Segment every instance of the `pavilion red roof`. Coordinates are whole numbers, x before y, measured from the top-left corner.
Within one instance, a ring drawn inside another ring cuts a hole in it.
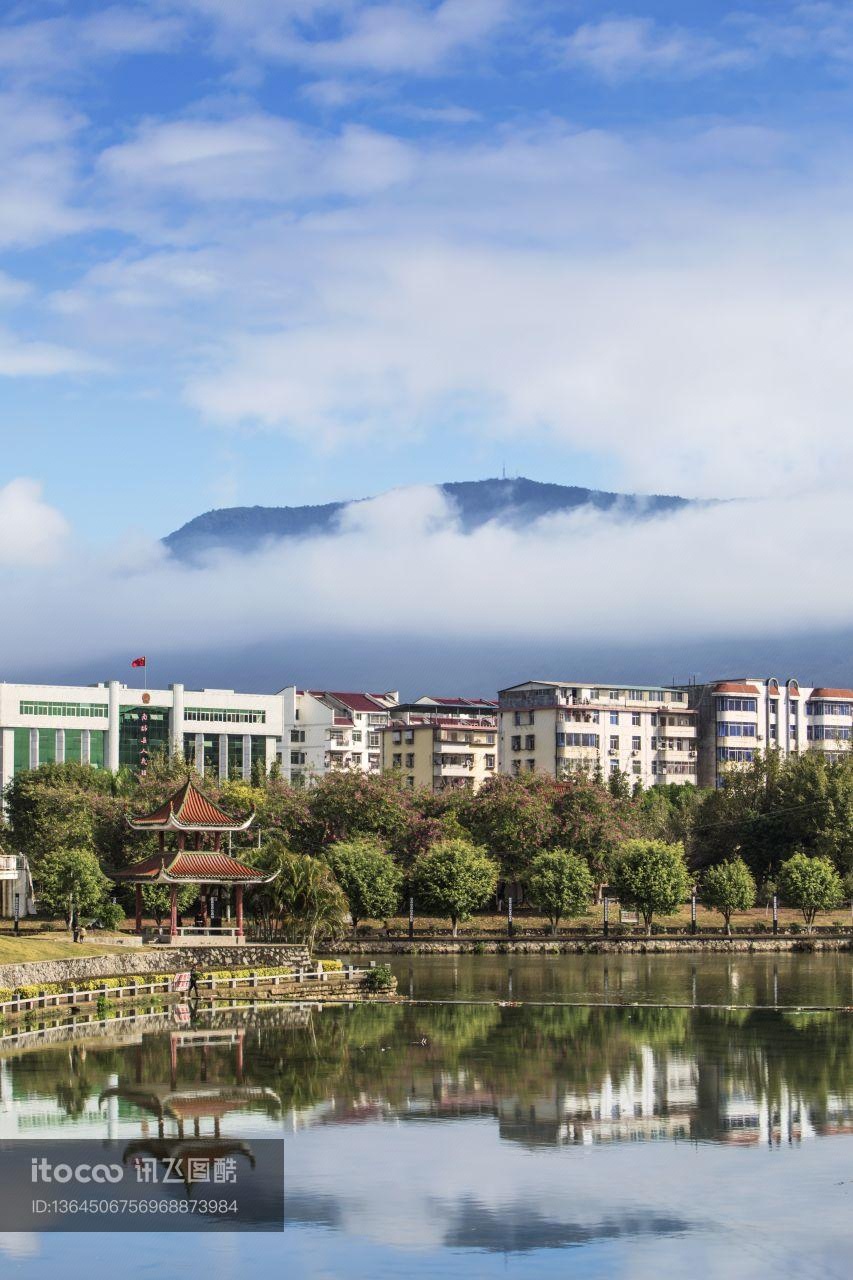
[[[236,819],[207,797],[188,779],[182,787],[151,813],[127,819],[133,829],[156,830],[232,831],[245,829],[254,818],[254,812],[246,822]]]
[[[125,868],[114,871],[111,876],[117,880],[144,883],[167,882],[207,883],[226,882],[249,883],[262,883],[270,878],[264,872],[249,866],[223,852],[187,851],[151,855]]]

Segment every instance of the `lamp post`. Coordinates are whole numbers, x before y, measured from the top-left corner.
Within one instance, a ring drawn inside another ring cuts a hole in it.
[[[414,896],[409,896],[409,910],[408,933],[409,939],[413,939],[414,935]]]
[[[609,937],[609,909],[610,901],[608,896],[604,896],[603,901],[603,933],[605,937]]]
[[[774,893],[772,902],[773,918],[773,932],[774,936],[778,934],[778,898],[776,893]]]
[[[508,931],[508,936],[512,938],[513,932],[513,900],[512,896],[508,896],[508,923],[507,927]]]
[[[696,886],[694,885],[692,889],[691,898],[691,933],[695,935],[697,931],[697,905]]]

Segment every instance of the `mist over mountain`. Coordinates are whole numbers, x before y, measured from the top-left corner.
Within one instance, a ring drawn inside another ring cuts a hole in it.
[[[630,520],[646,520],[694,505],[692,500],[670,495],[621,494],[575,486],[541,482],[520,477],[446,483],[436,486],[454,510],[462,531],[469,533],[492,521],[521,529],[545,517],[575,511],[585,507]],[[316,505],[273,507],[258,506],[215,509],[199,515],[162,540],[177,558],[192,561],[218,549],[246,554],[273,540],[335,534],[348,511],[367,499],[356,499]]]
[[[366,636],[344,627],[332,634],[301,633],[284,636],[280,641],[254,640],[207,649],[189,645],[149,651],[149,686],[158,688],[179,680],[191,687],[224,687],[250,692],[272,692],[288,684],[324,688],[396,688],[408,699],[425,693],[492,697],[499,688],[530,678],[591,680],[632,684],[683,682],[738,675],[794,677],[807,684],[850,685],[853,636],[849,628],[819,635],[780,633],[707,639],[680,636],[654,642],[603,638],[599,643],[558,637],[532,637],[523,643],[477,631],[469,639],[426,634],[420,637]],[[85,683],[116,677],[133,685],[138,674],[129,668],[129,652],[110,648],[84,661],[20,662],[5,670],[4,679]]]

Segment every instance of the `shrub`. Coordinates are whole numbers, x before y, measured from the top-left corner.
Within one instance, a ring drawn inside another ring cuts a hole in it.
[[[380,964],[368,970],[364,977],[363,984],[364,989],[369,992],[380,992],[392,989],[394,984],[393,974],[390,966],[386,964]]]

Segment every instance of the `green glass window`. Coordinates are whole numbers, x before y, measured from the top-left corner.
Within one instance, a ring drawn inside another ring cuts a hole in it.
[[[15,773],[30,769],[30,729],[16,728],[14,732],[14,765]]]
[[[169,715],[167,710],[160,708],[121,706],[120,713],[119,764],[135,770],[145,770],[152,754],[169,754]]]
[[[243,737],[235,735],[228,735],[228,777],[242,777],[244,755],[243,748]]]
[[[205,735],[203,742],[203,765],[205,773],[210,772],[218,774],[219,770],[219,735],[213,735],[211,736]]]
[[[18,703],[20,715],[59,716],[68,718],[79,717],[87,717],[108,718],[108,706],[104,703],[82,703],[47,701],[23,700]]]
[[[64,731],[65,747],[64,761],[80,762],[82,758],[82,730],[76,729],[67,729]]]
[[[266,771],[266,738],[253,735],[251,741],[251,762],[252,766],[258,764]]]
[[[96,768],[104,768],[106,759],[106,731],[100,730],[90,730],[90,756],[89,761],[90,765]]]
[[[184,717],[185,721],[228,723],[266,723],[266,712],[262,710],[219,708],[187,707],[184,711]]]
[[[38,729],[38,759],[40,765],[56,762],[56,730],[52,729]]]
[[[184,755],[185,759],[190,765],[194,766],[196,757],[196,735],[193,733],[184,733]]]

